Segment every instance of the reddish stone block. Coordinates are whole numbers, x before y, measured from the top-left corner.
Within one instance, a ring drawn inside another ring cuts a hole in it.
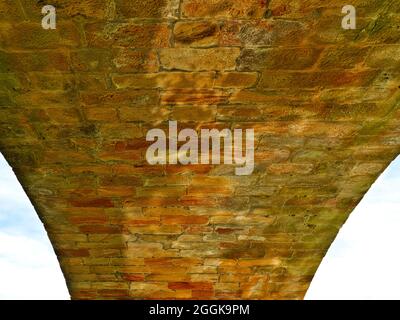
[[[120,226],[114,225],[84,225],[79,227],[79,229],[82,233],[89,234],[116,234],[120,233],[122,228]]]
[[[107,198],[94,198],[92,199],[83,199],[77,200],[73,199],[69,201],[72,206],[77,207],[90,207],[109,208],[114,207],[114,205],[111,199]]]
[[[123,274],[122,277],[125,281],[133,282],[138,281],[143,281],[145,280],[145,276],[142,274]]]
[[[57,254],[63,257],[85,257],[89,256],[89,251],[86,249],[58,249],[57,252]]]

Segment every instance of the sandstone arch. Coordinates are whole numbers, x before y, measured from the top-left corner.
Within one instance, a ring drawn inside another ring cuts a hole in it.
[[[42,1],[7,0],[0,3],[0,149],[12,166],[44,223],[57,254],[73,298],[206,298],[295,299],[302,298],[321,260],[340,227],[375,179],[399,152],[399,65],[400,61],[399,4],[390,0],[353,1],[358,17],[356,30],[341,30],[341,9],[348,1],[317,1],[161,0],[157,1],[89,0],[71,4],[63,0],[52,1],[57,10],[57,30],[43,30],[40,26]],[[196,128],[225,126],[255,129],[257,139],[255,172],[249,177],[236,177],[231,166],[148,166],[143,158],[146,130],[176,119],[182,126]]]

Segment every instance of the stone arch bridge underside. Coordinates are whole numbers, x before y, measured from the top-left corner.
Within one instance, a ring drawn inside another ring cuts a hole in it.
[[[400,2],[387,0],[269,0],[165,0],[135,1],[121,0],[51,1],[57,11],[57,29],[44,31],[41,26],[43,1],[1,0],[0,8],[0,149],[11,165],[45,226],[63,270],[72,299],[116,298],[121,299],[167,298],[190,299],[298,299],[303,297],[317,268],[342,224],[378,176],[400,152],[399,74],[400,68]],[[181,128],[255,128],[255,169],[251,176],[235,176],[233,165],[179,165],[149,166],[144,156],[148,143],[145,138],[148,129],[167,126],[168,120],[177,120]],[[342,6],[352,4],[357,10],[357,30],[345,30],[341,28]]]

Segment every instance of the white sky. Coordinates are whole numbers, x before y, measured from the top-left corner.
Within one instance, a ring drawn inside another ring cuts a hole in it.
[[[9,166],[0,153],[0,299],[70,299],[62,273],[52,247],[45,233],[44,228],[30,202]]]
[[[344,226],[320,266],[305,299],[400,299],[400,272],[400,251],[397,247],[400,243],[400,156],[376,182]],[[67,288],[55,255],[42,225],[28,199],[4,158],[0,154],[0,299],[69,299]]]
[[[351,215],[339,233],[321,264],[306,295],[306,299],[400,299],[400,249],[400,157],[398,157],[377,180]]]

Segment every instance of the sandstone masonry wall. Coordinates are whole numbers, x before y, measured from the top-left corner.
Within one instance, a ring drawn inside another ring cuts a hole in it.
[[[400,2],[387,0],[269,0],[121,0],[51,1],[57,10],[57,30],[44,30],[40,25],[42,1],[2,0],[0,4],[0,149],[10,163],[34,205],[49,234],[73,299],[132,299],[155,298],[204,299],[299,299],[303,297],[320,262],[343,223],[377,177],[400,152],[399,72],[400,68]],[[166,128],[168,120],[177,120],[181,128],[255,128],[255,172],[249,176],[236,176],[231,165],[179,165],[149,166],[144,156],[148,143],[145,139],[146,132],[153,127]],[[357,30],[343,30],[341,8],[349,3],[357,7]]]

